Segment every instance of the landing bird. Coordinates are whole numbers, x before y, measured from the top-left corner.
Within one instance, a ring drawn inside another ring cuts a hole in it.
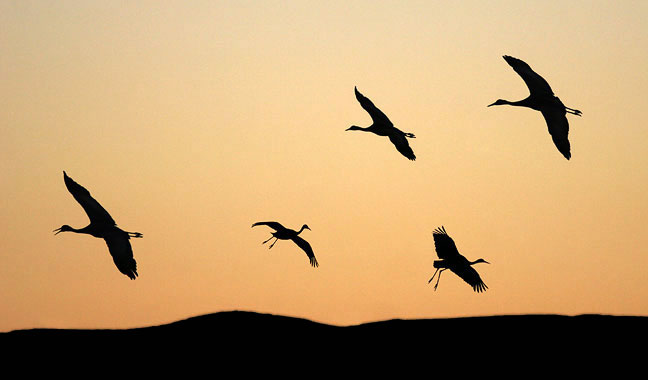
[[[305,223],[299,231],[286,228],[277,222],[269,221],[271,222],[258,222],[253,224],[252,227],[260,225],[266,225],[275,230],[277,232],[273,232],[271,237],[261,244],[265,244],[273,238],[277,239],[269,246],[270,250],[278,240],[291,240],[306,253],[310,260],[310,264],[314,267],[318,267],[318,263],[314,255],[314,253],[309,243],[299,236],[298,235],[305,229],[310,229]]]
[[[362,108],[366,110],[372,118],[373,122],[371,126],[365,128],[354,125],[345,130],[359,130],[369,132],[371,132],[380,136],[388,136],[391,141],[399,152],[410,160],[414,161],[416,157],[407,140],[407,138],[415,138],[415,135],[411,133],[405,133],[394,127],[392,123],[384,113],[373,104],[371,100],[361,94],[356,87],[355,92],[356,97]]]
[[[544,117],[553,141],[560,152],[569,160],[571,156],[570,149],[570,143],[568,139],[569,125],[566,117],[566,113],[581,116],[582,112],[565,106],[559,98],[555,96],[552,90],[546,80],[532,70],[528,64],[521,60],[510,56],[502,56],[506,61],[522,78],[530,91],[530,95],[525,99],[513,102],[501,99],[499,99],[488,106],[499,105],[507,105],[527,107],[541,112]]]
[[[144,235],[138,232],[130,232],[124,231],[117,227],[116,223],[107,211],[90,195],[89,191],[66,175],[64,170],[64,181],[68,190],[85,211],[90,220],[90,224],[84,228],[78,229],[66,225],[54,230],[55,234],[68,231],[78,233],[88,234],[98,238],[104,238],[114,262],[120,272],[124,274],[133,280],[138,276],[137,269],[129,239],[132,237],[136,238],[140,238]]]
[[[475,261],[470,262],[463,256],[459,253],[453,239],[448,236],[443,226],[434,230],[433,235],[435,244],[435,248],[437,255],[441,260],[435,260],[433,266],[437,269],[432,277],[428,282],[429,284],[438,272],[439,274],[434,289],[436,292],[442,271],[449,269],[461,278],[472,287],[476,292],[480,292],[484,291],[488,288],[482,280],[476,270],[471,266],[477,263],[489,263],[481,258]]]

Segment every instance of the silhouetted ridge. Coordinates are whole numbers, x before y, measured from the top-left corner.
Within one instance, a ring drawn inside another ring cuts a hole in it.
[[[351,368],[362,368],[363,373],[383,372],[384,360],[399,365],[415,362],[424,365],[465,365],[469,360],[479,372],[489,368],[500,371],[503,365],[522,362],[552,368],[556,359],[568,361],[572,365],[579,361],[588,363],[594,357],[619,357],[628,358],[627,353],[641,354],[629,341],[645,341],[648,329],[648,317],[589,315],[574,316],[548,315],[519,315],[407,320],[397,319],[347,326],[333,326],[304,319],[242,311],[232,311],[199,316],[159,326],[122,330],[78,330],[44,329],[19,330],[0,334],[0,345],[11,348],[5,361],[10,362],[13,357],[39,364],[48,360],[71,365],[96,363],[97,368],[105,366],[121,371],[144,370],[148,375],[167,374],[169,366],[193,366],[197,361],[213,368],[214,373],[266,373],[289,368],[304,373],[330,368],[338,372]],[[487,367],[478,365],[481,360]]]
[[[0,344],[11,349],[11,354],[31,358],[58,358],[66,363],[70,358],[106,361],[108,357],[123,362],[118,368],[133,367],[142,368],[142,361],[150,361],[147,373],[164,373],[169,359],[176,363],[193,363],[198,356],[215,367],[267,373],[268,369],[288,365],[307,370],[315,370],[344,361],[352,367],[362,367],[371,372],[378,371],[384,358],[400,363],[418,357],[421,362],[465,363],[467,358],[490,359],[496,367],[515,358],[543,362],[557,357],[567,358],[573,363],[575,353],[608,356],[632,350],[628,340],[643,342],[648,330],[648,317],[626,317],[591,315],[576,316],[546,315],[527,315],[405,320],[397,319],[350,326],[335,326],[298,318],[239,311],[233,311],[194,317],[164,325],[124,330],[64,330],[42,329],[22,330],[0,334]]]
[[[107,337],[120,334],[131,335],[171,336],[177,334],[181,336],[220,334],[222,339],[228,336],[238,337],[255,333],[259,338],[269,334],[273,335],[291,333],[285,337],[311,337],[315,334],[321,338],[354,337],[380,331],[380,338],[391,338],[399,336],[409,339],[407,333],[461,336],[462,331],[470,331],[470,335],[499,336],[503,339],[515,339],[519,338],[513,329],[523,329],[526,337],[533,336],[537,338],[563,333],[573,334],[578,333],[591,334],[591,328],[596,327],[597,334],[616,333],[632,331],[648,334],[648,317],[638,316],[618,316],[591,314],[572,316],[547,314],[529,315],[514,315],[421,319],[396,319],[345,326],[337,326],[294,317],[243,311],[227,311],[193,317],[162,325],[128,329],[111,329],[91,330],[69,329],[35,329],[17,330],[6,333],[0,333],[0,337],[14,336],[12,337],[84,336]]]

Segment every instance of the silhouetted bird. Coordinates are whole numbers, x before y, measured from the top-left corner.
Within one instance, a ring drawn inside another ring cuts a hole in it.
[[[390,140],[401,154],[411,160],[415,160],[416,158],[413,151],[409,145],[407,138],[415,138],[415,135],[411,133],[405,133],[394,127],[392,123],[385,114],[374,105],[371,100],[361,94],[356,87],[355,92],[356,97],[360,104],[369,114],[373,120],[373,124],[366,128],[353,125],[346,130],[359,130],[369,132],[371,132],[380,136],[388,136]]]
[[[566,117],[566,113],[570,113],[581,117],[581,111],[567,107],[562,102],[553,92],[546,80],[532,70],[528,64],[521,60],[510,56],[502,56],[506,61],[523,79],[530,91],[530,95],[525,99],[513,102],[501,99],[499,99],[488,106],[499,105],[507,105],[527,107],[541,112],[545,119],[548,129],[557,148],[563,154],[565,158],[570,159],[571,155],[570,150],[570,143],[568,139],[569,125]]]
[[[66,175],[64,170],[64,181],[68,190],[79,204],[83,207],[90,220],[90,224],[82,229],[76,229],[67,225],[65,225],[53,231],[57,233],[69,231],[79,233],[88,234],[98,238],[103,238],[106,242],[113,260],[119,271],[133,280],[138,276],[136,262],[133,257],[132,249],[129,241],[130,237],[140,238],[144,235],[138,232],[126,232],[117,227],[115,222],[108,212],[90,195],[89,191]]]
[[[318,263],[314,255],[314,253],[309,243],[299,236],[298,235],[305,229],[310,229],[305,223],[298,232],[291,229],[286,228],[277,222],[269,221],[271,222],[258,222],[253,224],[252,227],[260,225],[266,225],[275,230],[270,238],[261,244],[265,244],[273,238],[277,239],[268,248],[272,248],[279,239],[284,240],[291,240],[306,253],[310,260],[310,264],[314,267],[318,267]]]
[[[479,292],[485,291],[488,287],[484,284],[477,271],[471,266],[477,263],[489,263],[481,258],[475,261],[470,262],[463,256],[459,253],[453,239],[448,236],[443,225],[441,228],[437,228],[433,233],[435,248],[437,255],[441,260],[435,260],[433,266],[437,269],[432,277],[428,282],[429,284],[438,272],[439,274],[437,281],[434,287],[436,291],[440,279],[441,273],[447,269],[449,269],[456,274],[466,282],[473,287],[474,291]]]

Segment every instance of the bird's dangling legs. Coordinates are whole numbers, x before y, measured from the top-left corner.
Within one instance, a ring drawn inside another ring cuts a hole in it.
[[[439,270],[439,268],[437,268],[435,272],[428,282],[428,284],[431,282],[436,275]]]
[[[448,268],[441,269],[440,272],[438,267],[437,270],[433,276],[428,282],[429,283],[432,281],[437,272],[438,272],[437,282],[436,283],[434,287],[435,292],[436,291],[440,280],[440,277],[443,271],[444,271]]]
[[[437,277],[437,281],[434,287],[435,292],[436,291],[440,280],[440,277],[442,273],[445,269],[443,269],[439,272],[439,276]]]
[[[582,112],[579,110],[574,109],[567,107],[565,107],[566,111],[567,112],[571,114],[577,115],[578,116],[582,116]]]
[[[142,238],[143,236],[144,235],[138,232],[127,232],[128,236],[131,237],[138,238]]]
[[[274,236],[271,236],[270,238],[263,242],[261,243],[264,244],[273,239],[274,238],[276,239],[269,247],[270,250],[278,240],[279,239]]]
[[[412,138],[416,138],[414,134],[410,133],[404,133],[405,137]]]

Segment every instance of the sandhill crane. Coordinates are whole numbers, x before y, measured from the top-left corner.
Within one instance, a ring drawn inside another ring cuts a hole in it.
[[[513,102],[501,99],[499,99],[488,106],[499,105],[507,105],[527,107],[541,112],[544,117],[553,141],[560,152],[569,160],[571,156],[570,147],[570,143],[568,139],[569,124],[565,114],[568,113],[581,116],[583,112],[565,106],[559,98],[555,96],[551,88],[546,80],[532,70],[528,64],[521,60],[510,56],[502,56],[506,61],[522,78],[530,91],[530,95],[525,99]]]
[[[415,138],[415,135],[411,133],[405,133],[394,127],[392,123],[386,115],[379,109],[375,106],[371,100],[361,94],[356,87],[355,92],[356,97],[363,109],[367,111],[373,120],[373,124],[370,126],[365,128],[354,125],[345,130],[359,130],[369,132],[371,132],[380,136],[388,136],[390,140],[401,154],[413,161],[416,157],[407,140],[407,138]]]
[[[78,233],[88,234],[98,238],[104,238],[114,262],[120,272],[124,274],[133,280],[138,276],[137,269],[129,239],[132,237],[136,238],[140,238],[144,235],[138,232],[130,232],[124,231],[117,227],[116,223],[107,211],[90,195],[89,191],[66,175],[64,170],[64,181],[67,188],[77,202],[82,206],[90,220],[90,224],[84,228],[78,229],[66,225],[54,230],[55,234],[68,231]]]
[[[277,239],[268,248],[272,248],[279,239],[284,240],[291,240],[305,252],[309,258],[310,264],[314,267],[318,267],[318,263],[314,255],[314,253],[309,243],[298,235],[305,229],[310,229],[305,223],[299,231],[289,229],[274,221],[270,221],[268,222],[257,222],[252,225],[252,227],[260,225],[266,225],[275,230],[277,232],[273,232],[271,237],[261,244],[265,244],[273,238]]]
[[[443,226],[434,230],[433,235],[435,244],[435,248],[437,255],[441,260],[435,260],[433,266],[437,269],[432,277],[428,282],[429,284],[438,272],[439,274],[434,289],[436,292],[442,271],[449,269],[456,274],[472,287],[476,292],[480,292],[484,291],[488,288],[482,280],[477,271],[471,266],[478,263],[489,263],[481,258],[475,261],[470,262],[463,256],[459,253],[453,239],[449,237]]]

